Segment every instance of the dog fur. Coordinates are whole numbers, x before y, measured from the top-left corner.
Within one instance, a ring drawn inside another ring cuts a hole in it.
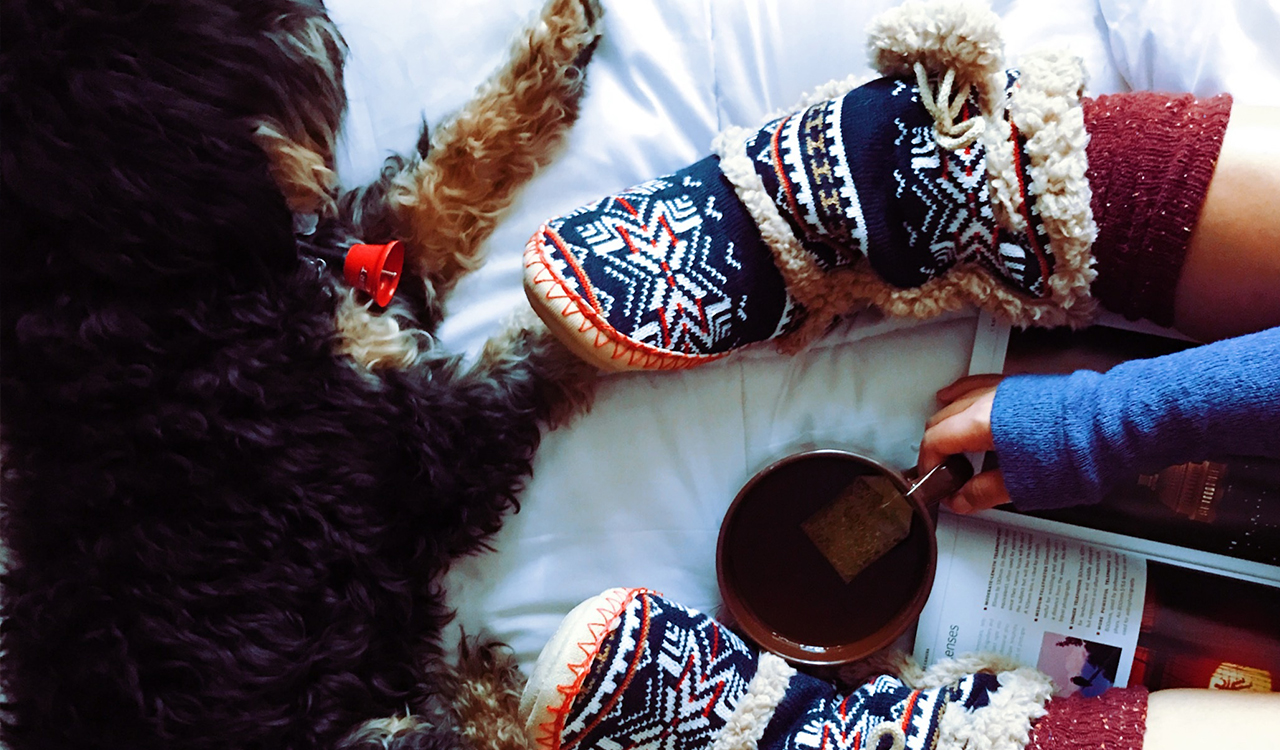
[[[416,154],[391,159],[377,183],[343,194],[334,177],[334,153],[344,108],[343,41],[318,0],[154,0],[150,2],[4,0],[1,90],[0,404],[3,476],[3,738],[10,748],[149,748],[519,747],[493,717],[509,711],[517,672],[499,647],[464,643],[459,672],[448,670],[440,630],[449,618],[440,577],[456,557],[481,550],[516,502],[543,428],[561,423],[589,404],[593,372],[536,325],[515,328],[491,342],[472,366],[434,346],[431,333],[444,316],[444,298],[463,273],[481,263],[480,248],[519,187],[547,160],[574,117],[600,24],[598,0],[552,0],[514,46],[510,60],[452,120],[421,140]],[[353,240],[382,243],[398,236],[407,244],[406,275],[392,309],[381,314],[339,278],[343,253]]]

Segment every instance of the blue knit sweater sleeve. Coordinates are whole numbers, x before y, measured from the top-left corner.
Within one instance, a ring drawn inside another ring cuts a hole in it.
[[[1280,327],[1199,347],[1166,356],[1123,363],[1104,374],[1084,371],[1069,375],[1015,376],[1003,380],[996,392],[991,417],[993,437],[1009,496],[1018,509],[1031,510],[1099,502],[1117,483],[1179,463],[1233,455],[1280,457]]]

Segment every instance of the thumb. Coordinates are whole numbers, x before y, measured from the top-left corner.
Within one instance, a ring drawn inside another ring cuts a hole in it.
[[[998,469],[979,473],[968,482],[945,503],[953,511],[962,514],[991,508],[1011,502],[1002,474]]]
[[[920,444],[918,467],[921,472],[929,470],[950,454],[984,451],[995,449],[990,424],[990,416],[994,395],[992,391],[979,397],[961,411],[950,415],[926,428]]]

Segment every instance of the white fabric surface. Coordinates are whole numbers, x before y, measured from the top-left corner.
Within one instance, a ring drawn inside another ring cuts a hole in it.
[[[912,327],[862,316],[800,356],[787,358],[766,350],[686,373],[609,377],[591,414],[545,438],[519,514],[511,517],[495,542],[497,551],[459,563],[448,583],[461,627],[505,639],[527,669],[564,615],[578,602],[611,586],[645,585],[702,610],[718,607],[714,555],[720,517],[743,482],[769,461],[805,445],[856,449],[902,469],[912,465],[925,418],[934,410],[933,392],[966,372],[976,323],[969,315]],[[595,198],[682,167],[708,153],[712,137],[724,126],[757,124],[769,111],[790,107],[810,88],[852,74],[867,74],[864,27],[877,12],[896,3],[879,0],[835,3],[824,0],[605,0],[604,36],[589,69],[582,114],[559,158],[529,186],[487,245],[488,263],[458,286],[440,337],[444,345],[472,355],[523,304],[520,257],[526,240],[542,221]],[[1210,94],[1229,89],[1243,102],[1280,105],[1280,7],[1264,0],[1204,3],[1199,0],[998,0],[992,6],[1003,17],[1008,60],[1041,45],[1067,46],[1086,60],[1093,94],[1145,87]],[[512,35],[540,9],[540,0],[465,0],[459,3],[426,3],[409,0],[329,0],[332,12],[351,48],[346,80],[351,104],[338,163],[348,186],[373,178],[386,154],[412,149],[420,122],[438,123],[502,62]]]

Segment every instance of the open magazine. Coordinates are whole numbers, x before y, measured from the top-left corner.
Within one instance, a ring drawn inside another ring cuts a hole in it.
[[[1145,685],[1149,688],[1194,687],[1233,690],[1280,691],[1280,461],[1224,457],[1215,460],[1166,468],[1156,474],[1136,477],[1097,505],[1026,514],[1002,508],[966,517],[943,512],[938,521],[938,565],[933,591],[916,629],[915,656],[925,666],[944,656],[977,651],[997,652],[1044,671],[1056,680],[1060,694],[1078,691],[1092,696],[1111,686]],[[1112,317],[1083,331],[1016,331],[983,317],[970,373],[1068,372],[1084,368],[1104,370],[1127,359],[1155,356],[1195,345],[1169,331]]]

